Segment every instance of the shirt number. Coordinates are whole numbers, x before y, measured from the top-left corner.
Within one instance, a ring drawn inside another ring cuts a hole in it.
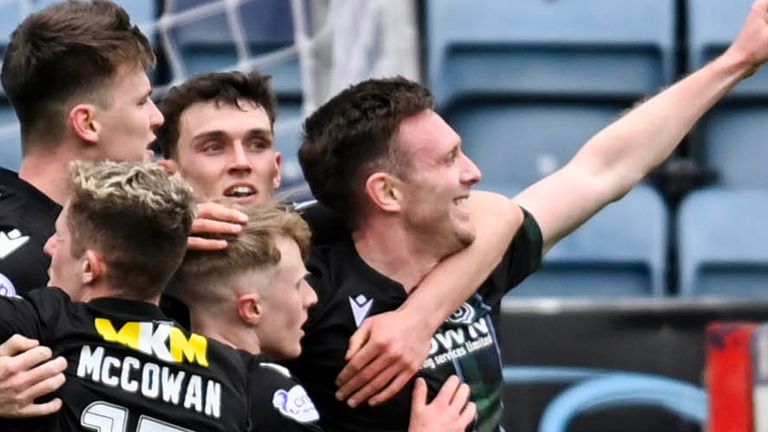
[[[128,409],[121,406],[99,401],[90,404],[81,414],[81,425],[91,430],[98,432],[126,432],[126,425],[128,417]],[[136,430],[136,432],[192,432],[187,429],[176,426],[153,418],[148,416],[142,415],[139,419]]]

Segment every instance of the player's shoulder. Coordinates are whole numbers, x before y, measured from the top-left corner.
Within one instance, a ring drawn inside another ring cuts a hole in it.
[[[314,404],[305,389],[293,375],[284,366],[269,362],[261,362],[252,368],[250,379],[254,410],[259,411],[267,410],[278,414],[282,417],[301,424],[313,424],[319,420],[319,414]]]

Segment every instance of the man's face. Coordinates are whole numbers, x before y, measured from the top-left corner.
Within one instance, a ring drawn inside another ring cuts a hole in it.
[[[213,101],[196,103],[184,110],[179,119],[179,134],[176,160],[181,174],[192,186],[198,195],[204,199],[224,198],[232,202],[244,205],[262,203],[270,199],[274,190],[280,183],[281,154],[275,150],[272,127],[269,117],[262,107],[250,102],[242,101],[239,107],[227,104],[218,104]]]
[[[71,251],[71,244],[72,240],[67,218],[69,213],[67,204],[59,215],[55,223],[55,232],[47,241],[44,247],[44,252],[51,257],[51,263],[48,271],[49,277],[49,286],[54,286],[62,289],[75,301],[80,301],[79,294],[82,286],[84,266],[84,258],[72,256]]]
[[[140,68],[123,66],[119,68],[115,78],[104,87],[104,96],[108,103],[106,107],[95,106],[94,118],[101,127],[99,134],[99,145],[102,150],[103,159],[119,161],[147,161],[152,154],[146,149],[155,139],[154,130],[163,124],[163,117],[150,97],[151,91],[151,85],[145,71]]]
[[[398,145],[403,154],[404,164],[402,168],[406,173],[403,179],[403,217],[406,224],[416,232],[436,240],[434,244],[438,251],[446,255],[457,251],[467,246],[474,240],[475,230],[465,203],[472,186],[480,180],[481,173],[477,166],[461,151],[461,140],[457,133],[435,112],[427,110],[403,121],[394,137],[393,144]]]
[[[317,296],[305,279],[307,271],[302,260],[298,246],[293,239],[282,236],[277,239],[276,244],[281,254],[281,259],[270,282],[259,289],[262,319],[257,329],[261,352],[274,359],[289,359],[298,357],[301,352],[300,341],[304,334],[302,327],[308,317],[308,309],[317,302]]]

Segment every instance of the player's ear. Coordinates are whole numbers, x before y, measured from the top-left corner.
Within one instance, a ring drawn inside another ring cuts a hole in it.
[[[94,143],[98,142],[98,138],[100,131],[100,124],[96,121],[95,114],[95,106],[91,104],[78,104],[71,109],[69,113],[68,120],[70,126],[76,135],[82,140],[90,143]]]
[[[238,297],[237,302],[237,312],[239,317],[245,322],[254,326],[259,324],[262,318],[263,312],[263,305],[260,296],[256,293],[247,293],[249,294],[244,294]]]
[[[84,284],[93,284],[104,274],[105,268],[105,264],[101,256],[98,252],[89,249],[85,252],[83,261],[82,282]]]
[[[273,178],[273,188],[276,189],[280,186],[281,182],[282,162],[282,154],[276,150],[275,155],[275,174]]]
[[[402,182],[398,179],[388,173],[382,172],[375,172],[369,176],[365,184],[366,193],[376,206],[387,212],[397,212],[401,210],[402,202],[402,195],[401,190]]]

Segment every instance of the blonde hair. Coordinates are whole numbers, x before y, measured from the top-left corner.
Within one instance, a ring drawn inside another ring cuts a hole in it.
[[[295,241],[299,248],[303,261],[308,258],[311,238],[310,229],[305,221],[285,204],[273,202],[261,205],[237,208],[248,216],[248,221],[239,234],[233,235],[211,235],[207,238],[223,239],[228,242],[227,247],[217,251],[188,251],[176,276],[180,293],[188,302],[221,300],[226,294],[211,289],[217,282],[248,270],[259,269],[267,271],[278,264],[282,257],[276,243],[279,237],[284,236]]]
[[[96,164],[81,162],[72,162],[70,169],[72,190],[67,221],[72,236],[71,255],[79,258],[88,248],[100,251],[107,265],[106,277],[111,287],[132,298],[143,299],[151,298],[162,291],[183,258],[194,215],[194,201],[192,189],[181,179],[176,176],[171,176],[160,166],[150,163],[128,163],[104,162]]]

